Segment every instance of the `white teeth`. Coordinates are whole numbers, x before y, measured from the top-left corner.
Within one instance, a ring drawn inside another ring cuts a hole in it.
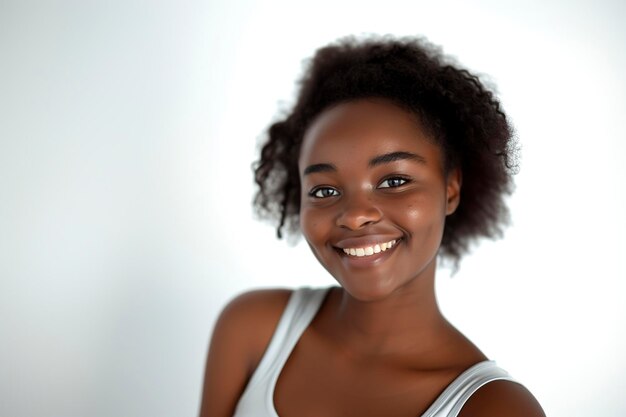
[[[348,255],[359,257],[370,256],[384,251],[393,247],[397,241],[393,240],[388,242],[360,248],[344,248],[343,251]]]

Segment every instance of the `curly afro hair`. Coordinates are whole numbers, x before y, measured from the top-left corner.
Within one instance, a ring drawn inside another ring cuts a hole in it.
[[[300,182],[297,162],[304,134],[311,123],[325,109],[342,102],[366,98],[384,98],[418,116],[442,150],[445,170],[460,168],[463,180],[459,208],[447,217],[440,253],[456,266],[475,240],[482,237],[493,238],[500,236],[509,219],[504,197],[513,191],[512,175],[517,168],[517,149],[512,128],[494,94],[474,75],[443,54],[440,49],[422,39],[380,37],[360,39],[348,37],[320,49],[307,64],[295,106],[289,114],[269,127],[267,140],[262,147],[260,158],[254,165],[255,181],[259,188],[254,201],[255,210],[260,217],[274,219],[277,223],[277,235],[281,239],[284,229],[294,234],[299,231]]]

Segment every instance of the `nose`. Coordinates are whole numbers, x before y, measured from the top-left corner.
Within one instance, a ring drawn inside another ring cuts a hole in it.
[[[336,221],[337,226],[353,230],[357,230],[380,221],[383,216],[382,212],[372,200],[373,197],[359,194],[351,196],[344,194],[340,207],[340,211],[337,216]]]

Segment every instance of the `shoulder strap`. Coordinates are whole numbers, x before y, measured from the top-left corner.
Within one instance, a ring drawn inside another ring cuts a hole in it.
[[[277,325],[276,329],[260,362],[250,380],[248,387],[253,386],[263,381],[273,389],[276,380],[295,345],[317,312],[329,288],[312,289],[305,287],[294,290]]]
[[[495,380],[507,380],[516,382],[506,371],[496,365],[495,361],[483,361],[469,368],[456,378],[442,393],[426,412],[421,417],[457,417],[461,409],[465,403],[479,388],[488,383]]]

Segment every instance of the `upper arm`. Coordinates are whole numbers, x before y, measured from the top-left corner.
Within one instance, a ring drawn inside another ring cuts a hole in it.
[[[231,301],[223,310],[216,322],[210,344],[206,363],[204,384],[200,412],[200,417],[231,417],[238,401],[252,373],[258,364],[270,340],[291,292],[287,290],[260,290],[242,294]]]
[[[522,385],[511,381],[503,380],[497,380],[486,384],[476,391],[467,401],[459,413],[459,417],[545,417],[545,414],[535,397]]]

